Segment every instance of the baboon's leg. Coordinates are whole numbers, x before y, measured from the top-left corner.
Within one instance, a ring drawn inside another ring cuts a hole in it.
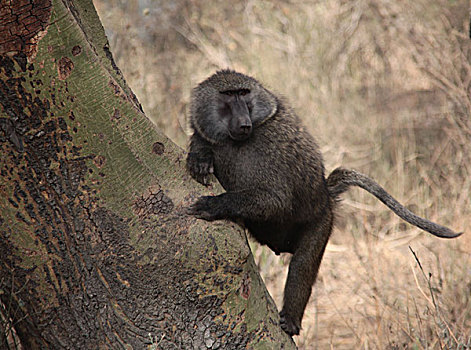
[[[311,294],[312,287],[316,279],[325,248],[331,233],[332,227],[332,218],[325,218],[324,223],[314,228],[310,227],[301,240],[293,256],[290,263],[288,276],[284,292],[284,303],[282,311],[280,313],[281,321],[280,319],[281,326],[288,334],[293,335],[299,334],[301,323],[305,308]]]

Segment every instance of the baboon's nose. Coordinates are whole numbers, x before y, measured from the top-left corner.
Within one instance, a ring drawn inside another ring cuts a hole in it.
[[[251,125],[241,125],[240,128],[242,133],[246,135],[250,134],[252,127]]]

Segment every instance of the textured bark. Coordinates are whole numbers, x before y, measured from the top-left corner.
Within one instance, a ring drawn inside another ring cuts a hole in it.
[[[243,232],[234,226],[223,222],[208,224],[184,215],[182,208],[205,190],[185,174],[183,152],[157,130],[145,115],[113,61],[103,30],[91,1],[10,0],[2,3],[0,10],[0,244],[0,320],[4,329],[0,336],[0,348],[16,337],[25,349],[48,348],[89,349],[93,348],[130,349],[248,348],[291,348],[295,345],[279,328],[277,311],[258,274]],[[14,333],[5,332],[9,325],[13,325]]]

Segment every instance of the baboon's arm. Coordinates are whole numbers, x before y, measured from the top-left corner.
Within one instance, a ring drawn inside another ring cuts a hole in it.
[[[195,131],[190,140],[189,151],[187,157],[187,168],[191,176],[197,181],[204,185],[208,185],[210,181],[210,176],[214,171],[213,158],[213,154],[210,143],[205,140]]]
[[[215,196],[204,196],[199,198],[189,209],[189,214],[196,216],[198,218],[209,221],[225,219],[236,221],[241,219],[246,220],[262,221],[270,219],[281,214],[283,210],[283,200],[270,191],[258,188],[260,189],[252,189],[235,192],[228,192]]]

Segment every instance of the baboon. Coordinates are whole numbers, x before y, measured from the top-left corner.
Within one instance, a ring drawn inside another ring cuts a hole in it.
[[[210,177],[213,173],[226,191],[218,196],[202,196],[188,208],[188,213],[198,218],[209,221],[225,219],[243,224],[257,241],[270,247],[276,254],[287,252],[292,254],[284,294],[283,307],[280,313],[280,325],[290,336],[299,334],[303,314],[314,284],[325,248],[332,231],[335,207],[340,195],[351,186],[358,186],[373,194],[404,220],[438,237],[451,238],[460,235],[449,229],[417,216],[401,205],[373,180],[353,170],[337,168],[325,179],[323,160],[315,141],[302,125],[299,119],[286,103],[266,89],[255,79],[231,70],[223,70],[217,72],[201,83],[193,90],[190,109],[192,134],[187,160],[187,168],[192,177],[202,184],[208,184]]]

